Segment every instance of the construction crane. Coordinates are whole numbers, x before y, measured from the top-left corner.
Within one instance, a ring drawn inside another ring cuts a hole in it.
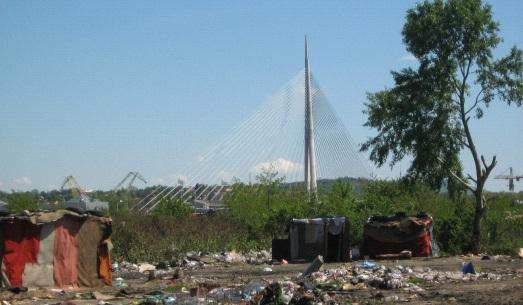
[[[494,179],[501,179],[508,180],[509,184],[509,190],[510,192],[514,192],[514,180],[519,181],[519,179],[523,179],[523,175],[514,175],[513,173],[513,169],[511,166],[509,169],[509,174],[507,175],[504,174],[495,176]]]
[[[148,184],[147,183],[146,179],[139,173],[130,171],[125,177],[113,190],[114,191],[116,191],[121,188],[124,183],[130,178],[130,181],[127,187],[127,190],[130,190],[133,186],[134,181],[138,178],[140,180],[146,184]]]
[[[72,176],[67,176],[64,181],[60,189],[61,191],[65,190],[66,186],[71,192],[73,198],[83,197],[87,197],[86,192],[78,183],[74,177]]]

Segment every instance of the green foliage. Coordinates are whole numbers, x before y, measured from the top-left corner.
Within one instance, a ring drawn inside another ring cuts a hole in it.
[[[228,250],[247,251],[253,249],[266,249],[270,247],[270,238],[256,239],[250,238],[249,233],[246,227],[222,215],[208,216],[193,216],[182,218],[166,215],[145,215],[129,213],[125,214],[114,215],[113,222],[113,231],[112,238],[114,246],[114,255],[117,260],[123,259],[134,262],[141,261],[150,261],[171,260],[179,258],[188,251],[217,252]]]
[[[483,228],[484,237],[483,242],[484,248],[494,253],[517,253],[518,249],[523,246],[523,212],[522,195],[501,193],[502,194],[491,194],[489,209]]]
[[[160,201],[157,207],[153,210],[153,214],[156,215],[173,216],[177,218],[182,218],[187,217],[191,215],[193,211],[191,207],[185,202],[178,198],[164,198],[160,200]]]
[[[350,215],[353,208],[355,204],[355,197],[353,192],[353,188],[350,182],[341,180],[337,180],[329,191],[320,193],[320,201],[317,208],[316,213],[319,216],[335,216],[342,215],[346,216]]]
[[[234,184],[231,191],[224,198],[225,203],[229,210],[228,215],[233,219],[245,225],[254,238],[262,238],[266,233],[275,234],[282,231],[288,221],[295,217],[304,217],[310,214],[310,206],[308,203],[307,197],[302,187],[295,186],[283,188],[281,184],[284,180],[284,177],[277,178],[278,174],[273,168],[265,169],[256,177],[257,183],[253,185],[249,185],[239,182]]]
[[[411,277],[410,279],[409,277],[408,283],[409,283],[420,286],[426,286],[429,282],[427,280],[418,278],[419,277]]]
[[[8,195],[7,200],[9,209],[14,212],[18,213],[27,210],[34,210],[38,208],[38,198],[32,193],[27,192],[23,193],[18,193],[14,192],[14,193]]]

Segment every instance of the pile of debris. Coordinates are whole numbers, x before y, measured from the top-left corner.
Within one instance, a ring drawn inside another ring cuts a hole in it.
[[[165,261],[154,263],[144,263],[136,264],[124,261],[120,263],[117,262],[113,263],[113,270],[115,277],[128,278],[134,279],[150,277],[159,278],[178,278],[177,273],[184,269],[189,269],[204,268],[207,266],[211,266],[235,264],[264,265],[263,264],[272,264],[271,252],[264,250],[259,251],[250,251],[246,253],[241,253],[234,251],[229,251],[217,253],[187,252],[183,258],[170,261]]]
[[[251,259],[268,259],[271,254],[260,251],[245,255],[233,252],[214,254],[186,253],[181,266],[176,267],[163,264],[133,264],[125,262],[115,264],[116,274],[112,287],[106,287],[98,291],[82,292],[59,289],[19,291],[33,301],[52,301],[46,304],[85,304],[85,300],[94,300],[98,305],[119,304],[165,305],[186,304],[222,304],[227,303],[246,304],[332,304],[367,301],[374,302],[408,302],[416,299],[429,297],[431,292],[440,285],[478,281],[496,281],[523,276],[518,270],[501,274],[479,271],[481,264],[475,266],[468,260],[460,260],[465,262],[460,270],[448,271],[435,270],[429,267],[413,265],[406,261],[393,263],[389,261],[384,265],[374,261],[366,260],[324,269],[322,256],[318,256],[307,268],[297,270],[283,276],[279,272],[297,265],[270,266],[280,271],[266,274],[261,272],[256,276],[227,282],[221,277],[214,277],[206,271],[191,267],[186,261],[203,262],[209,257],[213,257],[213,261],[233,269],[235,274],[244,267],[225,265],[243,262],[247,262]],[[17,300],[10,295],[3,295],[0,290],[0,299]],[[261,271],[264,266],[249,267]],[[56,303],[57,299],[65,302]],[[500,256],[495,259],[504,259]],[[238,260],[228,260],[234,258]]]
[[[173,285],[179,288],[175,293],[169,293],[157,292],[143,295],[143,304],[199,304],[222,303],[242,303],[249,302],[253,304],[309,304],[318,303],[329,304],[355,297],[360,293],[365,293],[370,297],[379,299],[387,302],[396,301],[405,302],[426,294],[425,287],[430,287],[449,282],[466,282],[478,280],[499,280],[503,278],[500,274],[477,272],[471,263],[464,264],[463,270],[453,271],[439,271],[426,267],[412,267],[400,264],[390,267],[366,260],[355,264],[349,264],[333,269],[320,270],[323,262],[320,256],[302,273],[298,274],[293,278],[287,277],[280,280],[256,280],[248,283],[225,287],[218,282],[201,279],[185,279],[181,274],[175,275],[148,264],[135,265],[122,262],[120,269],[131,268],[137,272],[145,275],[153,270],[161,275],[165,279],[170,278]],[[238,258],[238,262],[247,262],[244,256],[234,253],[226,253],[218,256],[212,255],[216,262],[224,262],[233,263],[226,258]],[[188,253],[184,260],[202,262],[210,255],[202,255],[195,253]],[[265,252],[250,256],[251,258],[270,257]],[[188,260],[189,257],[196,257],[201,260]],[[172,280],[173,276],[179,280]]]
[[[432,286],[447,282],[458,281],[474,281],[479,279],[492,280],[500,280],[501,276],[497,274],[475,272],[471,263],[465,264],[463,271],[449,272],[435,271],[430,268],[412,267],[400,265],[389,267],[365,261],[362,264],[348,265],[341,268],[318,271],[306,276],[299,275],[295,281],[277,281],[267,283],[263,289],[261,285],[255,286],[257,290],[251,289],[252,283],[247,291],[252,292],[242,296],[242,300],[254,302],[256,304],[282,303],[286,304],[331,303],[337,303],[336,298],[344,297],[357,291],[370,291],[373,297],[382,299],[386,302],[395,301],[407,301],[425,294],[425,289],[419,285]],[[216,299],[212,290],[208,296],[219,302],[235,300],[230,298]],[[381,290],[395,290],[399,293],[385,295]]]
[[[203,267],[206,265],[223,264],[234,264],[243,263],[255,265],[258,265],[271,263],[272,259],[271,252],[264,250],[259,251],[250,251],[246,253],[241,253],[234,251],[228,251],[220,253],[212,253],[188,252],[182,260],[178,262],[177,266],[192,267],[198,266]]]

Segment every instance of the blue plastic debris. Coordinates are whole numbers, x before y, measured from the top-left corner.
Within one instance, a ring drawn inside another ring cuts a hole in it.
[[[376,263],[372,261],[366,260],[364,260],[360,266],[363,268],[368,269],[374,269],[372,268],[376,267]]]
[[[472,263],[473,262],[470,262],[463,265],[463,267],[462,272],[463,270],[463,274],[476,274],[474,267]]]

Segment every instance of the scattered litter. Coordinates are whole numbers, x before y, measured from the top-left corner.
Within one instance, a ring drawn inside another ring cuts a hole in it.
[[[311,263],[308,267],[303,273],[302,276],[307,276],[313,273],[319,271],[322,266],[324,262],[323,257],[320,255],[318,255]]]
[[[379,259],[410,259],[412,256],[412,251],[406,250],[404,250],[399,253],[387,254],[382,254],[376,255],[376,258]]]
[[[370,261],[367,259],[366,259],[359,265],[363,268],[368,269],[372,269],[376,267],[376,263],[372,261]]]
[[[256,265],[261,261],[270,262],[271,253],[267,251],[253,251],[246,253],[232,251],[212,254],[196,252],[189,252],[182,258],[177,258],[178,264],[173,262],[134,264],[127,262],[119,262],[112,286],[118,289],[89,292],[82,292],[57,289],[44,290],[49,299],[55,299],[51,304],[61,304],[66,300],[91,300],[89,304],[107,305],[114,300],[123,301],[133,300],[131,304],[155,305],[224,304],[325,304],[354,303],[354,295],[375,298],[374,302],[387,303],[409,302],[428,294],[436,285],[485,280],[497,281],[508,275],[481,271],[480,264],[474,267],[470,261],[479,261],[481,257],[463,258],[466,262],[461,270],[447,271],[438,271],[418,264],[414,261],[393,262],[389,260],[383,265],[378,261],[372,261],[367,257],[362,261],[341,265],[325,265],[322,256],[317,256],[300,275],[278,277],[273,265],[257,266],[250,269],[258,272],[257,277],[261,275],[263,279],[251,281],[242,274],[238,274],[238,280],[233,283],[221,281],[221,277],[206,276],[206,270],[196,270],[191,268],[203,268],[210,263],[236,272],[238,267],[230,266],[239,262]],[[161,289],[151,292],[141,287],[133,287],[133,283],[146,283],[148,289]],[[147,276],[150,272],[155,274],[154,282],[147,281]],[[294,275],[293,266],[281,268]],[[491,260],[505,259],[497,256],[490,256]],[[289,263],[284,259],[280,259],[282,265]],[[134,275],[140,276],[135,281]],[[326,266],[337,266],[330,269]],[[41,300],[47,297],[38,296]]]
[[[114,279],[113,284],[114,287],[121,288],[125,287],[126,285],[123,278],[121,277],[116,277],[118,278]]]
[[[242,287],[240,291],[242,299],[245,300],[249,301],[254,296],[263,291],[266,287],[267,283],[261,282],[252,282]]]
[[[154,265],[146,263],[142,263],[144,264],[140,264],[138,268],[138,272],[143,273],[145,273],[149,271],[153,271],[157,269],[156,268]]]
[[[232,252],[227,252],[225,255],[225,262],[230,263],[240,263],[245,262],[245,258],[241,255],[238,253],[234,251],[230,251]]]
[[[119,266],[118,262],[113,262],[111,266],[113,272],[117,271],[119,267]]]

